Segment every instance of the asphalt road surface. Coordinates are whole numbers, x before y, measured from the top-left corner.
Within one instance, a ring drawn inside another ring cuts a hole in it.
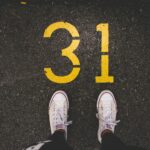
[[[115,1],[98,0],[94,1],[64,0],[66,1],[51,0],[24,0],[25,4],[21,4],[21,0],[13,1],[1,1],[0,4],[0,144],[0,150],[20,150],[37,141],[45,140],[50,132],[49,128],[48,111],[48,104],[53,92],[60,89],[66,91],[68,95],[70,103],[69,119],[73,120],[73,124],[68,128],[68,142],[77,150],[98,150],[100,146],[97,139],[98,122],[95,116],[96,110],[96,103],[98,95],[103,89],[110,89],[115,95],[118,105],[118,117],[121,121],[117,126],[115,132],[124,142],[130,145],[135,145],[150,148],[150,75],[150,47],[149,43],[150,35],[150,3],[147,1]],[[80,44],[74,53],[79,57],[81,71],[75,80],[66,84],[56,84],[47,79],[44,73],[44,67],[52,67],[56,74],[63,75],[67,74],[72,70],[72,65],[68,58],[61,56],[61,49],[66,47],[71,43],[72,38],[68,32],[64,30],[59,30],[54,33],[51,39],[45,39],[43,36],[45,29],[51,24],[59,21],[69,22],[74,25],[77,29],[80,35]],[[109,23],[109,39],[110,75],[114,76],[114,83],[95,83],[95,76],[100,75],[100,61],[101,55],[100,50],[101,36],[96,30],[96,25],[102,23]]]

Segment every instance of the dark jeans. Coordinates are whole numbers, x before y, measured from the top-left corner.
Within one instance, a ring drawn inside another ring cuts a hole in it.
[[[42,146],[41,149],[38,150],[73,150],[68,144],[66,140],[64,132],[60,131],[58,131],[56,132],[51,136],[49,138],[47,138],[53,142],[51,142],[47,143]]]
[[[27,150],[73,150],[68,144],[66,140],[64,132],[60,131],[55,132],[52,136],[49,136],[47,141],[37,142],[39,143],[34,144],[26,149]]]
[[[145,150],[145,149],[134,146],[128,146],[124,144],[121,140],[112,133],[105,133],[102,138],[102,142],[101,149],[104,150]]]
[[[48,138],[48,141],[40,142],[36,145],[34,145],[30,147],[27,149],[25,150],[73,150],[68,144],[65,138],[65,136],[63,132],[62,131],[58,131],[53,134],[53,135]],[[102,141],[101,150],[144,150],[144,149],[132,146],[127,146],[117,137],[112,133],[105,133],[102,138]]]

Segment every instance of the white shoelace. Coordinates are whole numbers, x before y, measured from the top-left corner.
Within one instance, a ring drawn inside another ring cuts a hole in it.
[[[104,118],[100,116],[99,115],[97,112],[96,116],[97,118],[103,120],[104,123],[103,126],[107,126],[108,125],[112,127],[116,126],[120,121],[121,120],[112,121],[112,118],[110,118],[111,114],[107,116]]]
[[[104,127],[108,127],[113,128],[121,121],[119,120],[114,120],[113,122],[112,115],[112,111],[110,109],[110,104],[109,103],[105,103],[105,105],[103,111],[105,115],[104,118],[101,116],[100,117],[98,113],[96,114],[97,118],[102,120],[104,124],[103,125]]]
[[[67,121],[67,122],[64,120],[65,118],[64,119],[65,115],[63,110],[65,110],[63,108],[59,108],[56,113],[55,116],[56,114],[55,118],[56,116],[56,125],[61,125],[65,127],[73,123],[71,122],[73,121]],[[58,116],[59,116],[59,117],[58,118]]]

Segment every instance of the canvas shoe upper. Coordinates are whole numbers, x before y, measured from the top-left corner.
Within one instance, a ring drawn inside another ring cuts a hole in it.
[[[71,122],[67,122],[68,115],[69,103],[68,98],[65,92],[63,91],[56,91],[53,95],[50,101],[49,105],[49,109],[48,111],[50,124],[51,134],[53,134],[56,130],[60,130],[60,129],[64,130],[66,134],[66,139],[67,137],[67,126],[72,123]]]
[[[116,101],[112,92],[108,90],[105,90],[101,92],[98,98],[97,103],[97,109],[98,113],[96,115],[99,120],[98,138],[98,139],[101,144],[101,135],[103,131],[107,129],[112,131],[113,133],[116,125],[119,121],[116,121],[117,107]]]

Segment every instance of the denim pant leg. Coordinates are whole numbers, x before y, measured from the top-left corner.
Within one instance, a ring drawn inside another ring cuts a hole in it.
[[[142,148],[135,146],[128,146],[123,143],[119,138],[112,133],[107,133],[103,135],[102,140],[102,150],[144,150],[146,149]]]
[[[128,150],[125,148],[127,148],[125,144],[117,137],[112,133],[105,133],[102,138],[102,142],[101,149],[104,150]]]
[[[46,143],[42,146],[40,150],[72,150],[72,149],[68,144],[65,137],[65,133],[61,131],[56,131],[51,137],[50,135],[48,139],[52,142],[50,142]]]
[[[26,149],[24,150],[72,150],[72,149],[68,144],[66,140],[64,132],[60,131],[56,131],[53,135],[48,137],[48,140],[39,142],[35,144],[34,144]]]

